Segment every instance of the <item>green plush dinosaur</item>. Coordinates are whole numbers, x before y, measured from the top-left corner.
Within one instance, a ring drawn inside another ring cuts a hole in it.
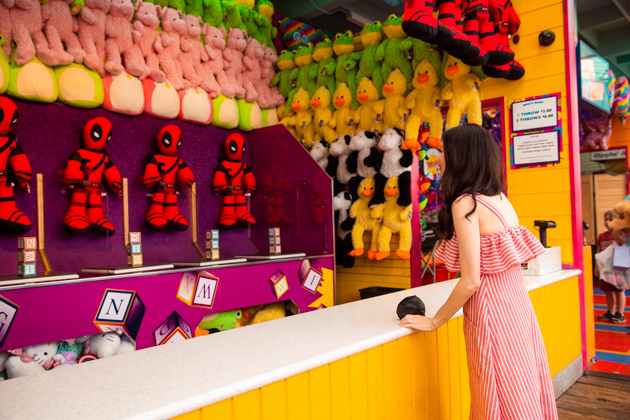
[[[295,60],[295,52],[283,50],[277,60],[277,65],[280,71],[276,73],[275,77],[271,80],[271,86],[275,86],[278,85],[278,92],[287,99],[293,87],[290,77],[292,70],[296,68]]]
[[[221,0],[221,4],[222,8],[224,25],[228,28],[233,28],[244,29],[242,20],[239,8],[237,2],[233,0]]]
[[[316,89],[316,84],[318,64],[313,62],[313,53],[314,49],[313,44],[309,42],[307,45],[299,47],[295,52],[295,63],[298,67],[290,72],[290,81],[296,81],[295,85],[288,97],[287,104],[292,104],[293,97],[297,91],[301,88],[309,93],[309,97],[313,96]],[[288,106],[285,110],[285,114],[291,111]]]
[[[377,51],[375,57],[377,61],[383,60],[382,68],[381,72],[383,80],[387,80],[391,71],[398,67],[407,80],[408,84],[408,88],[410,88],[413,75],[412,65],[409,59],[409,53],[413,46],[413,42],[412,38],[408,38],[402,28],[402,18],[395,15],[390,15],[383,25],[383,30],[388,38],[382,42]]]
[[[272,25],[272,21],[274,12],[274,6],[272,1],[266,0],[257,0],[256,3],[255,10],[262,15],[267,19],[270,25]]]
[[[206,315],[199,324],[199,328],[213,332],[224,331],[229,330],[235,328],[237,321],[241,319],[243,314],[242,310],[233,310],[214,314]]]
[[[184,13],[186,12],[186,4],[185,0],[168,0],[168,6]]]
[[[192,15],[196,17],[201,17],[203,14],[204,7],[203,0],[185,0],[186,6],[185,13],[189,15]]]
[[[317,44],[314,49],[313,58],[318,64],[317,72],[317,78],[316,83],[318,88],[323,86],[327,88],[329,92],[334,92],[336,89],[336,82],[335,75],[336,61],[333,57],[333,44],[329,38],[325,38]],[[331,101],[330,108],[331,106],[331,111],[334,111],[334,106]]]
[[[203,9],[202,19],[204,23],[207,23],[211,26],[219,28],[224,27],[223,18],[223,12],[220,0],[202,0],[204,8]]]
[[[352,53],[351,58],[359,60],[359,67],[356,78],[357,87],[361,80],[365,77],[372,79],[382,99],[382,89],[384,82],[382,77],[380,60],[376,60],[376,54],[383,37],[382,25],[378,20],[372,24],[366,24],[360,34],[361,41],[364,47],[363,51]]]
[[[253,10],[253,13],[254,20],[258,26],[258,32],[256,35],[256,39],[260,42],[265,44],[271,48],[275,51],[275,46],[273,41],[277,34],[277,28],[275,28],[265,16]]]
[[[356,80],[358,60],[352,57],[352,53],[354,52],[354,39],[352,31],[349,31],[344,34],[338,33],[335,37],[333,44],[333,51],[337,54],[335,74],[337,87],[341,83],[346,84],[350,89],[352,96],[351,108],[354,109],[358,108],[360,104],[356,97],[356,91],[357,85]]]

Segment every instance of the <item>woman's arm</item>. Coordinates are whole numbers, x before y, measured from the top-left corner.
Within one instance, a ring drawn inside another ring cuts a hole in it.
[[[480,237],[478,211],[472,214],[467,220],[465,215],[473,209],[473,202],[471,197],[466,196],[454,202],[452,207],[453,219],[458,241],[461,271],[461,277],[445,304],[439,309],[434,318],[429,318],[416,315],[407,315],[401,322],[399,326],[424,331],[434,331],[449,320],[468,300],[477,290],[480,285]]]

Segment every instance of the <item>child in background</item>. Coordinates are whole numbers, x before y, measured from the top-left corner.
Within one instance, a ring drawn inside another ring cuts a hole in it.
[[[598,321],[609,321],[613,323],[625,323],[626,319],[624,315],[626,300],[625,291],[618,288],[600,279],[600,289],[605,292],[608,310],[606,313],[597,317]],[[614,235],[609,227],[609,223],[619,217],[614,211],[610,210],[604,214],[604,222],[607,232],[602,233],[598,236],[597,243],[597,253],[601,252],[610,246],[615,244],[624,245],[627,239],[621,235]],[[597,265],[595,267],[595,275],[599,277],[599,271]],[[616,300],[617,311],[615,313],[615,296]]]

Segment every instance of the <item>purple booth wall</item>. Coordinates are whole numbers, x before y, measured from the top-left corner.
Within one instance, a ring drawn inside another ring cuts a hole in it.
[[[143,172],[147,155],[157,149],[155,137],[164,125],[175,124],[183,131],[183,143],[178,154],[193,171],[197,184],[200,246],[204,247],[205,230],[215,229],[220,209],[220,198],[211,194],[211,179],[221,152],[222,142],[231,131],[211,126],[201,126],[183,122],[161,120],[142,115],[128,116],[112,113],[101,109],[87,110],[69,107],[59,103],[41,104],[13,99],[20,109],[21,117],[14,131],[32,165],[33,177],[30,194],[16,187],[16,204],[27,214],[34,226],[26,236],[37,236],[37,218],[35,173],[42,173],[44,182],[45,222],[46,248],[54,271],[79,273],[85,267],[126,266],[126,253],[123,242],[122,200],[109,191],[103,206],[109,209],[108,217],[116,229],[115,235],[108,239],[89,233],[81,238],[73,235],[63,229],[62,221],[69,203],[71,190],[58,186],[55,172],[64,168],[70,155],[82,145],[81,137],[83,127],[88,120],[101,115],[108,118],[113,126],[113,137],[106,149],[109,155],[124,177],[129,178],[129,201],[130,231],[142,231],[142,246],[145,265],[176,261],[197,260],[198,256],[192,245],[190,230],[183,232],[172,231],[154,232],[146,228],[144,220],[149,204],[148,190],[139,187],[138,181]],[[245,229],[221,233],[220,250],[222,258],[229,258],[236,254],[257,252]],[[16,237],[0,232],[0,275],[16,275]],[[189,218],[189,202],[180,196],[179,208],[184,217]],[[38,272],[43,272],[43,264],[38,260]],[[248,161],[247,151],[244,160]]]

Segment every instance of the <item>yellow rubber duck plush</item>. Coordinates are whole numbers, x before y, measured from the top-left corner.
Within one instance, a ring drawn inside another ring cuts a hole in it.
[[[329,124],[331,128],[335,129],[337,136],[353,135],[356,131],[356,121],[354,121],[354,110],[351,109],[351,103],[352,99],[351,91],[345,83],[340,83],[335,91],[333,99],[333,104],[336,109]]]
[[[371,211],[369,207],[369,202],[374,194],[375,182],[374,178],[364,178],[360,183],[357,192],[359,197],[351,206],[349,214],[350,218],[355,218],[355,222],[351,234],[353,249],[348,255],[355,257],[362,255],[364,251],[363,235],[365,231],[372,231],[372,236],[371,246],[368,255],[368,259],[375,259],[378,248],[377,244],[379,232],[381,228],[381,221],[371,216]]]
[[[371,210],[371,214],[372,218],[382,218],[382,226],[378,234],[378,251],[375,257],[379,261],[390,256],[390,242],[393,233],[399,233],[400,237],[399,242],[399,247],[396,251],[396,255],[401,259],[406,260],[410,260],[410,251],[412,243],[412,232],[410,216],[411,214],[411,205],[403,207],[396,203],[400,194],[398,183],[398,177],[390,177],[386,183],[385,189],[386,203]]]
[[[249,325],[254,325],[260,323],[282,318],[286,317],[285,302],[277,302],[266,305],[261,309],[256,312],[252,317]]]
[[[310,111],[310,96],[307,90],[300,88],[294,96],[291,105],[291,109],[296,115],[281,119],[281,123],[286,126],[295,128],[296,136],[297,139],[303,142],[310,148],[312,146],[314,138],[313,117],[312,113]]]
[[[406,139],[402,148],[411,150],[415,152],[419,149],[419,142],[418,138],[420,131],[420,127],[422,123],[428,122],[430,127],[428,144],[432,147],[441,149],[441,140],[443,128],[442,114],[441,111],[442,99],[439,85],[440,79],[438,71],[440,64],[439,52],[429,51],[428,57],[419,62],[415,70],[412,82],[414,89],[407,96],[405,105],[410,109],[410,114],[406,129]]]
[[[395,69],[390,74],[382,89],[383,95],[386,99],[377,103],[375,107],[377,114],[383,115],[383,131],[392,128],[397,128],[404,131],[406,128],[409,110],[405,106],[405,99],[404,95],[407,89],[407,83],[406,79],[399,69]]]
[[[356,131],[366,131],[366,130],[383,132],[383,116],[377,113],[375,108],[380,98],[379,92],[373,82],[367,78],[363,78],[359,83],[357,89],[357,99],[361,105],[355,110],[354,116],[354,120],[358,122],[358,126]]]
[[[463,115],[467,113],[468,123],[482,125],[482,117],[481,102],[478,89],[480,82],[480,78],[471,72],[471,67],[465,64],[460,60],[445,53],[443,68],[445,77],[450,82],[441,90],[442,98],[449,101],[449,108],[446,119],[445,130],[458,126]]]
[[[334,129],[329,126],[331,120],[333,115],[329,107],[331,103],[331,96],[329,91],[324,85],[316,90],[310,104],[314,112],[314,129],[315,133],[314,138],[314,142],[325,140],[328,144],[332,144],[338,137]]]

